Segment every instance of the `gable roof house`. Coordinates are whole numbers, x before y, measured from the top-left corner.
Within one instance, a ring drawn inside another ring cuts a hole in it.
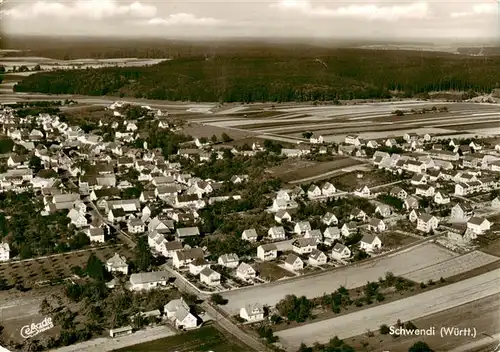
[[[328,259],[326,254],[325,253],[321,251],[316,249],[311,252],[308,258],[308,264],[312,266],[326,265]]]
[[[402,200],[405,200],[408,196],[407,192],[403,189],[400,187],[393,187],[390,191],[390,195],[394,197],[396,197]]]
[[[243,231],[241,238],[244,240],[251,242],[256,242],[258,238],[258,235],[255,229],[251,228],[253,229],[247,229]]]
[[[467,223],[467,228],[477,235],[481,235],[490,230],[491,225],[490,221],[484,218],[474,216],[474,217],[470,218]]]
[[[277,258],[277,252],[278,250],[276,245],[272,244],[265,244],[258,247],[257,248],[257,257],[263,261],[269,261],[273,260]]]
[[[234,268],[238,267],[239,263],[239,258],[236,253],[232,253],[228,254],[224,254],[218,257],[218,264],[224,266],[228,268]]]
[[[439,221],[436,217],[430,214],[428,214],[424,213],[419,216],[417,220],[417,230],[427,233],[433,231],[438,227]]]
[[[351,212],[349,216],[350,220],[354,219],[362,221],[366,221],[367,219],[367,214],[362,210],[358,208],[354,208]]]
[[[289,223],[292,219],[292,218],[289,212],[285,210],[282,209],[277,211],[274,217],[276,222],[281,223],[284,221],[289,221]]]
[[[375,218],[372,218],[369,223],[368,226],[369,230],[376,232],[382,232],[386,230],[386,225],[383,220]]]
[[[188,265],[192,262],[197,259],[204,259],[204,254],[202,249],[200,248],[192,248],[188,249],[185,249],[173,252],[173,263],[174,267],[178,269],[184,267]]]
[[[198,325],[198,319],[191,313],[188,305],[181,299],[171,301],[165,305],[164,310],[166,314],[169,321],[173,322],[176,328],[181,329],[185,329],[187,330],[196,328]]]
[[[282,240],[286,239],[285,228],[284,230],[283,226],[277,226],[269,228],[268,232],[268,236],[273,240]]]
[[[347,222],[349,223],[344,223],[342,227],[341,228],[341,232],[344,237],[348,237],[358,231],[358,227],[356,223],[354,222]]]
[[[371,194],[371,192],[369,188],[365,185],[365,186],[358,187],[354,192],[355,195],[359,197],[369,197]]]
[[[180,241],[185,238],[188,237],[200,236],[200,232],[198,228],[199,227],[187,227],[185,228],[178,228],[176,231],[176,239]]]
[[[134,291],[141,290],[149,290],[161,286],[166,286],[169,280],[170,276],[168,272],[164,271],[156,271],[154,272],[144,272],[131,274],[129,282],[130,282],[130,290]]]
[[[202,270],[206,268],[210,268],[210,263],[203,258],[196,258],[190,262],[189,265],[189,273],[192,275],[198,275]]]
[[[107,271],[110,272],[118,272],[122,273],[125,275],[129,274],[128,273],[128,265],[125,257],[120,255],[116,252],[113,257],[106,261],[105,266]]]
[[[382,242],[378,236],[373,234],[367,233],[362,238],[360,242],[360,248],[368,252],[371,252],[382,247]]]
[[[312,184],[308,189],[307,193],[308,197],[308,198],[313,199],[320,197],[322,194],[322,192],[320,188],[316,185]]]
[[[255,322],[260,321],[264,319],[264,312],[265,314],[264,307],[259,303],[255,303],[253,304],[246,304],[244,308],[243,306],[240,310],[239,316],[248,322]]]
[[[433,197],[435,193],[435,189],[434,186],[427,184],[421,184],[416,187],[415,195],[420,195],[426,197]]]
[[[338,220],[336,216],[333,213],[327,212],[322,218],[321,220],[324,224],[329,226],[332,225],[336,225],[338,224]]]
[[[309,222],[310,221],[299,221],[301,222],[297,222],[294,227],[294,232],[299,235],[306,233],[307,231],[311,231],[311,226]]]
[[[442,205],[450,203],[450,197],[446,194],[440,191],[438,191],[434,196],[434,198],[433,199],[436,204]]]
[[[333,259],[338,260],[344,260],[350,258],[352,254],[350,249],[346,246],[340,243],[337,243],[332,249],[331,256]]]
[[[221,274],[208,267],[205,267],[204,269],[200,271],[199,276],[200,274],[200,281],[210,287],[219,286],[221,283]]]
[[[392,210],[390,206],[386,204],[378,204],[375,210],[375,213],[380,215],[385,218],[391,216],[392,214]]]
[[[291,255],[288,255],[284,263],[285,267],[289,270],[294,271],[298,271],[303,269],[304,267],[304,262],[298,256],[294,254],[289,254]]]
[[[316,243],[320,243],[323,241],[323,237],[321,231],[322,230],[316,229],[314,230],[306,231],[304,238],[310,239],[308,238],[315,239]]]
[[[250,265],[244,262],[241,262],[239,266],[237,267],[236,272],[236,276],[241,279],[246,281],[247,280],[252,279],[256,277],[256,272],[254,268]]]
[[[325,182],[322,186],[321,189],[322,195],[328,197],[332,196],[336,193],[336,189],[334,185],[329,182]]]
[[[315,239],[311,238],[297,238],[299,239],[295,239],[292,243],[292,248],[293,252],[300,254],[303,254],[310,253],[315,249],[317,249],[317,243]]]

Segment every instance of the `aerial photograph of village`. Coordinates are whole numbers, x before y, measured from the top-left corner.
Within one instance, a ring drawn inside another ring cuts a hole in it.
[[[496,2],[388,1],[185,1],[125,1],[104,0],[30,1],[14,0],[1,3],[0,48],[0,352],[438,352],[500,352],[500,56]]]

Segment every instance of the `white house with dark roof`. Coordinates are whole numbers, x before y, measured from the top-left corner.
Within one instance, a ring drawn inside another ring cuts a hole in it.
[[[131,274],[129,282],[130,282],[130,290],[134,291],[141,290],[148,290],[162,286],[166,286],[169,280],[170,276],[167,271],[157,271],[153,272],[144,272]]]
[[[464,222],[468,220],[473,214],[473,211],[471,206],[467,203],[457,203],[451,208],[450,219],[451,221],[458,222]]]
[[[236,272],[236,276],[241,279],[243,280],[247,280],[254,279],[256,276],[256,272],[254,268],[250,265],[247,263],[243,262],[242,261],[238,267],[237,266]]]
[[[284,263],[285,268],[292,271],[298,271],[303,269],[304,267],[304,263],[301,258],[294,254],[289,254],[291,255],[288,255]]]
[[[311,226],[309,222],[310,221],[299,221],[301,222],[297,222],[294,227],[294,233],[298,234],[299,235],[305,234],[307,231],[311,231]]]
[[[289,223],[292,219],[291,215],[288,211],[284,210],[278,210],[275,215],[275,221],[279,223],[281,223],[284,221],[289,221]]]
[[[253,229],[247,229],[243,231],[241,238],[244,240],[251,242],[256,242],[258,239],[258,235],[255,229],[251,228]]]
[[[360,242],[360,248],[368,252],[371,252],[382,247],[382,242],[378,236],[370,233],[366,233],[363,237]]]
[[[202,270],[206,268],[210,268],[210,263],[203,258],[196,258],[190,262],[189,265],[189,271],[191,275],[198,275]]]
[[[347,222],[349,223],[344,223],[342,227],[341,228],[341,232],[342,236],[347,237],[357,232],[358,228],[356,223],[352,222]]]
[[[313,199],[320,197],[322,194],[322,192],[320,188],[316,185],[312,184],[308,189],[307,193],[308,197],[308,198]]]
[[[297,238],[299,239],[295,239],[292,243],[292,248],[293,252],[300,254],[303,254],[310,253],[314,250],[317,249],[317,243],[315,239],[311,238]]]
[[[354,194],[355,195],[359,197],[368,197],[372,194],[371,193],[370,189],[366,186],[362,186],[355,189]]]
[[[190,308],[185,301],[181,297],[181,299],[172,300],[165,305],[164,310],[168,320],[174,323],[177,328],[188,329],[186,330],[197,328],[198,326],[198,319],[190,312]]]
[[[177,240],[181,240],[185,238],[190,237],[199,236],[200,234],[198,227],[187,227],[185,228],[178,228],[176,231],[176,238]]]
[[[309,238],[313,239],[317,242],[315,243],[321,243],[323,240],[323,236],[321,232],[321,230],[317,229],[314,230],[306,231],[304,238],[308,239]]]
[[[434,216],[430,214],[424,213],[419,216],[417,220],[417,230],[427,233],[433,231],[437,228],[439,224],[439,220]]]
[[[369,223],[368,226],[369,230],[376,232],[384,232],[386,229],[386,225],[383,220],[376,218],[372,218]]]
[[[420,195],[424,197],[433,197],[435,193],[435,189],[434,186],[427,184],[420,184],[422,185],[417,185],[416,188],[415,194],[418,195]]]
[[[127,225],[128,232],[135,234],[143,233],[145,230],[145,225],[141,218],[132,218],[128,220]]]
[[[413,209],[418,209],[419,207],[419,202],[417,198],[412,196],[411,196],[407,198],[406,198],[403,204],[404,208],[408,210]]]
[[[178,269],[184,267],[188,265],[192,262],[197,259],[202,259],[204,258],[204,254],[202,249],[200,248],[188,248],[190,249],[185,249],[173,252],[173,263],[174,267]]]
[[[311,252],[308,258],[308,263],[309,265],[314,266],[325,265],[327,262],[327,256],[325,253],[321,251],[316,249]]]
[[[338,220],[336,216],[332,213],[328,212],[322,217],[321,221],[328,226],[335,225],[339,224],[338,223]]]
[[[257,247],[257,258],[258,258],[263,261],[271,261],[277,258],[277,254],[278,250],[276,245],[272,244],[264,244]]]
[[[219,286],[221,282],[221,274],[208,267],[205,267],[204,269],[200,271],[199,276],[200,274],[200,281],[208,286],[214,287],[215,286]]]
[[[334,185],[329,182],[325,182],[322,186],[321,189],[322,195],[326,197],[328,197],[332,196],[336,193],[336,189]]]
[[[273,240],[285,240],[286,238],[285,229],[282,227],[284,226],[277,226],[269,228],[268,233],[269,238],[270,238]]]
[[[120,255],[116,252],[113,257],[106,261],[105,266],[107,271],[110,272],[118,272],[122,273],[125,275],[129,274],[128,273],[128,265],[125,257]]]
[[[252,304],[246,304],[244,308],[243,306],[240,310],[239,316],[248,322],[256,322],[261,321],[264,319],[264,315],[265,311],[263,306],[259,303],[254,303]]]
[[[450,197],[446,194],[440,191],[439,191],[437,192],[436,192],[433,199],[436,204],[442,205],[450,203]]]
[[[477,235],[481,235],[490,230],[491,225],[490,221],[484,218],[474,216],[474,217],[470,218],[467,223],[467,228]]]
[[[362,210],[358,208],[356,208],[352,210],[349,216],[350,220],[354,219],[362,221],[366,221],[367,219],[367,214]]]
[[[337,243],[333,248],[331,253],[331,257],[336,260],[344,260],[350,258],[352,254],[350,249],[346,246],[340,243]]]
[[[341,235],[341,232],[339,228],[337,227],[327,227],[323,233],[323,237],[326,239],[328,239],[335,240],[340,239]]]
[[[238,255],[234,253],[229,253],[231,254],[224,254],[218,257],[218,264],[229,268],[234,268],[238,267],[239,263],[239,259]]]
[[[390,206],[385,204],[378,204],[376,208],[375,209],[375,213],[385,218],[391,216],[392,214],[392,210]]]

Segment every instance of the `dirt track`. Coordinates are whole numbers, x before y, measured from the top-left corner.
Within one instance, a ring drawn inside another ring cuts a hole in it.
[[[325,343],[335,335],[342,339],[352,336],[364,334],[367,330],[376,331],[381,324],[394,324],[399,318],[403,321],[413,320],[489,296],[500,293],[500,270],[498,269],[482,275],[404,299],[376,307],[331,319],[281,331],[277,333],[282,343],[290,350],[294,350],[303,342],[310,346],[315,342]],[[438,331],[440,326],[435,326]]]

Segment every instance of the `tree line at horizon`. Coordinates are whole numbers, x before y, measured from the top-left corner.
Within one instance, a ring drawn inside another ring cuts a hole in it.
[[[119,67],[92,69],[64,70],[36,73],[25,78],[14,87],[15,92],[35,92],[53,94],[76,94],[97,96],[104,95],[178,101],[210,102],[247,102],[332,101],[355,99],[381,99],[393,96],[412,97],[436,91],[474,91],[487,94],[500,86],[500,57],[469,57],[439,53],[427,53],[408,51],[362,50],[350,49],[336,49],[315,58],[309,53],[304,54],[284,52],[280,55],[264,51],[259,55],[254,53],[248,56],[231,54],[208,57],[201,56],[181,58],[143,67]]]

